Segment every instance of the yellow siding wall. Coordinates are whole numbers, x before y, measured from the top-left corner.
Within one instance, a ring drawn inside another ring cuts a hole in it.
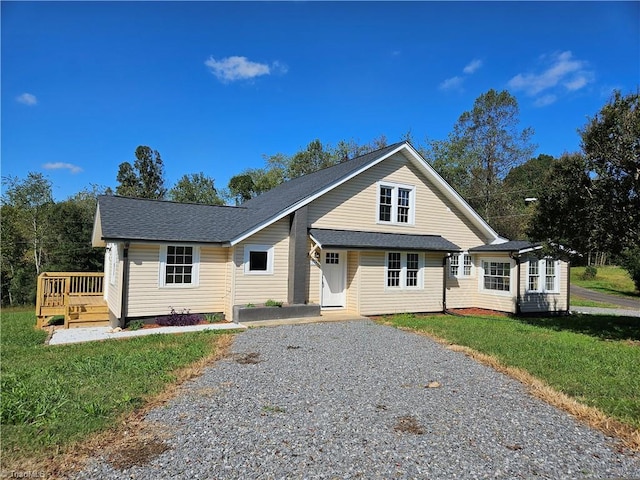
[[[359,299],[359,294],[360,290],[359,287],[360,277],[359,262],[360,252],[356,251],[349,251],[347,255],[347,269],[346,300],[347,304],[346,306],[347,310],[358,314],[360,310]]]
[[[365,315],[399,313],[404,312],[436,312],[442,310],[442,288],[443,282],[442,255],[425,255],[424,288],[413,290],[386,289],[385,268],[385,252],[366,252],[362,251],[360,257],[359,275],[360,279],[360,314]]]
[[[526,261],[521,264],[521,279],[520,284],[522,301],[521,302],[521,311],[527,313],[550,311],[555,312],[568,310],[567,301],[567,279],[569,274],[568,263],[560,261],[559,284],[559,293],[526,293],[529,263]]]
[[[309,223],[311,227],[413,234],[426,234],[441,235],[464,249],[484,244],[485,239],[450,201],[440,193],[405,156],[399,153],[394,156],[373,167],[312,202],[309,206]],[[378,180],[416,186],[416,199],[415,226],[378,224],[376,214],[378,197],[377,184]]]
[[[235,246],[234,263],[235,286],[234,291],[234,304],[239,305],[250,303],[262,303],[269,299],[286,302],[288,297],[289,229],[289,218],[285,217]],[[244,274],[244,246],[249,244],[262,245],[274,245],[274,273],[269,275]]]
[[[114,318],[120,318],[121,314],[121,296],[122,274],[123,264],[121,256],[122,248],[116,243],[109,243],[107,246],[108,250],[105,256],[104,280],[105,290],[105,299],[107,303],[109,311]],[[118,255],[118,264],[116,268],[116,272],[115,285],[111,284],[111,255]]]
[[[320,304],[321,278],[322,273],[320,267],[315,263],[310,261],[309,290],[308,294],[308,298],[310,303]]]
[[[514,313],[516,310],[516,297],[517,293],[516,289],[517,277],[517,273],[515,267],[515,263],[507,254],[493,253],[489,256],[478,256],[474,258],[477,275],[474,307]],[[510,278],[511,288],[511,292],[503,292],[482,290],[482,286],[484,281],[482,273],[482,261],[490,260],[494,260],[508,262],[512,265]]]
[[[195,287],[159,287],[160,245],[143,245],[133,244],[129,251],[130,273],[127,317],[143,317],[169,314],[171,306],[177,310],[186,309],[193,313],[225,312],[226,297],[226,267],[227,249],[223,248],[205,247],[200,247],[199,286]]]

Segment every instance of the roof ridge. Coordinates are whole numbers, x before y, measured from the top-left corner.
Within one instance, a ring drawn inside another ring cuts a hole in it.
[[[152,199],[140,197],[136,197],[120,195],[98,195],[98,198],[113,198],[129,200],[142,201],[152,202],[164,204],[185,205],[192,205],[206,207],[225,207],[237,209],[241,209],[246,210],[246,208],[241,205],[216,205],[206,204],[194,202],[181,202],[173,200],[163,199]]]

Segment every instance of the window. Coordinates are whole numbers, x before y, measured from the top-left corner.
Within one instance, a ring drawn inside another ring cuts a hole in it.
[[[160,286],[166,287],[197,286],[198,282],[199,256],[199,248],[194,246],[176,245],[161,246],[160,259]]]
[[[452,254],[449,260],[450,272],[450,277],[467,277],[471,276],[472,272],[472,267],[471,256],[468,254]]]
[[[414,224],[415,187],[384,182],[379,184],[378,218],[378,222],[402,224]]]
[[[527,292],[550,293],[559,293],[559,270],[557,262],[551,259],[541,259],[529,258]]]
[[[244,274],[273,274],[273,246],[261,245],[246,245],[244,248]]]
[[[483,289],[488,290],[502,291],[509,292],[510,290],[510,280],[511,266],[509,262],[493,261],[483,261]]]
[[[421,257],[419,253],[388,252],[386,260],[386,288],[397,288],[401,289],[408,288],[422,288],[422,266]]]
[[[327,252],[325,258],[325,263],[328,264],[339,264],[339,253],[337,252]]]

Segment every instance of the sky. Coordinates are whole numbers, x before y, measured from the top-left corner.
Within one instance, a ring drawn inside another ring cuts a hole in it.
[[[580,150],[579,130],[606,104],[615,88],[625,94],[638,92],[640,81],[640,2],[57,2],[1,2],[1,176],[25,178],[29,172],[42,172],[52,183],[55,200],[60,201],[91,185],[115,188],[119,163],[135,160],[134,150],[142,144],[160,152],[165,166],[165,183],[170,188],[182,175],[201,172],[215,179],[216,188],[225,188],[230,178],[248,168],[264,167],[264,156],[295,153],[315,139],[334,146],[340,139],[366,143],[384,134],[390,144],[400,140],[410,131],[415,144],[445,139],[462,113],[471,110],[476,99],[491,89],[506,90],[518,100],[521,128],[533,127],[537,154],[559,155]]]

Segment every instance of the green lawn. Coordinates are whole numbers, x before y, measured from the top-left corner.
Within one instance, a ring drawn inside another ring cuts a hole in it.
[[[610,304],[609,303],[599,302],[591,300],[581,297],[577,295],[572,295],[570,301],[572,306],[592,307],[599,308],[620,308],[616,305]]]
[[[2,462],[4,467],[8,464],[19,465],[21,460],[45,457],[95,433],[115,425],[118,419],[144,404],[149,399],[165,390],[168,385],[176,380],[175,372],[215,353],[223,336],[213,331],[167,335],[152,335],[124,340],[114,340],[71,345],[45,346],[46,332],[34,329],[35,321],[33,309],[28,311],[3,311],[0,321],[1,333],[1,363],[0,367],[2,399],[0,406],[0,418],[2,426]]]
[[[621,296],[640,297],[640,295],[636,290],[633,282],[627,271],[620,267],[612,266],[598,267],[596,278],[592,280],[583,280],[582,277],[586,267],[571,267],[571,283],[575,285],[604,293]]]
[[[556,390],[564,393],[584,404],[598,408],[607,415],[635,428],[640,428],[640,324],[640,318],[605,316],[582,316],[539,318],[475,317],[399,315],[386,319],[396,326],[406,327],[431,334],[456,344],[466,346],[495,358],[505,365],[522,369],[545,382]]]

